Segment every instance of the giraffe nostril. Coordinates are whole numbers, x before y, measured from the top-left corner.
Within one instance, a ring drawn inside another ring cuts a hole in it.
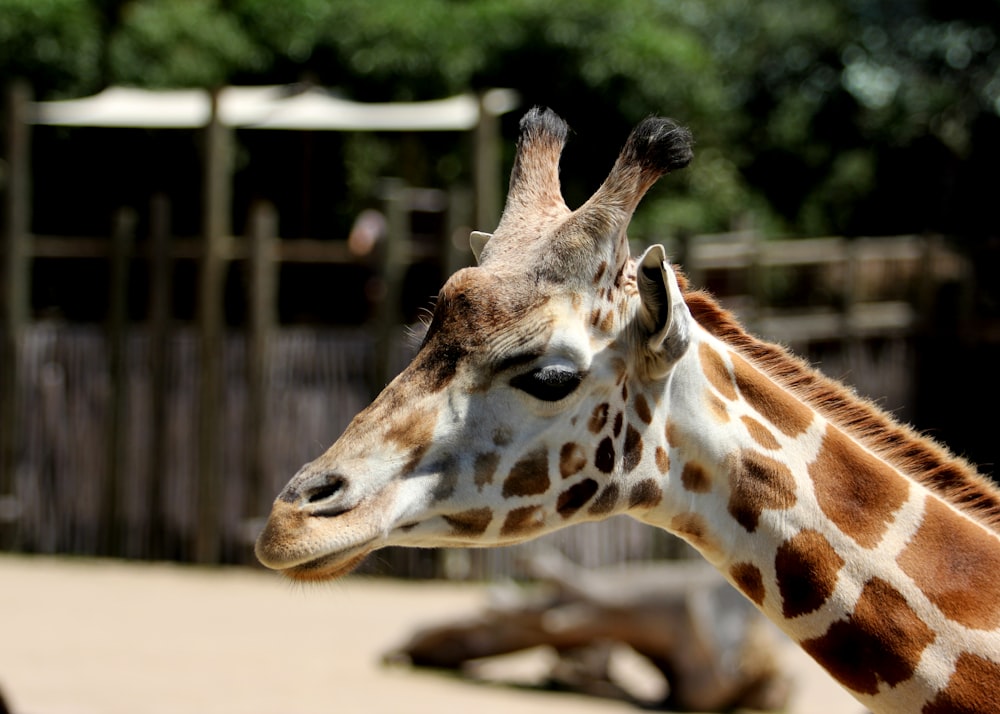
[[[340,476],[328,476],[324,483],[318,485],[308,491],[306,500],[310,504],[316,504],[331,499],[344,489],[346,485],[346,479]]]
[[[339,515],[354,507],[344,502],[349,498],[350,480],[337,472],[310,470],[307,464],[292,480],[279,495],[279,500],[305,512],[310,516],[331,517]]]

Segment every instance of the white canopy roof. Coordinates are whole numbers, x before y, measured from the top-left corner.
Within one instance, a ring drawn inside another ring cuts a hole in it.
[[[277,85],[254,87],[226,87],[219,91],[219,119],[225,125],[242,128],[301,130],[382,131],[460,131],[473,129],[480,120],[480,101],[473,93],[434,101],[391,103],[361,103],[343,99],[322,88]],[[46,125],[133,128],[195,128],[207,125],[211,114],[211,97],[207,91],[195,89],[183,90],[150,90],[122,87],[111,87],[94,96],[79,99],[33,103],[31,123]],[[484,93],[482,107],[489,114],[500,115],[515,109],[519,99],[513,90],[494,89]]]

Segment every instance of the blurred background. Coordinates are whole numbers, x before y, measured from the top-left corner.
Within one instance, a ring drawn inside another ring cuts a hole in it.
[[[662,241],[696,284],[711,288],[757,332],[781,341],[994,474],[998,456],[995,421],[987,406],[1000,400],[1000,218],[1000,5],[994,0],[803,0],[792,7],[776,0],[544,0],[0,0],[0,74],[5,96],[0,180],[3,202],[0,386],[0,550],[224,563],[252,563],[251,543],[274,495],[301,464],[319,455],[412,353],[412,331],[448,273],[472,260],[466,246],[470,229],[492,231],[498,217],[520,116],[535,103],[551,107],[572,126],[560,173],[569,206],[583,202],[602,181],[631,127],[650,114],[668,115],[691,127],[698,145],[692,167],[661,182],[643,201],[629,234],[637,248]],[[623,520],[556,534],[550,542],[584,565],[683,554],[671,537]],[[517,548],[494,551],[389,551],[366,568],[419,577],[487,578],[518,573]]]

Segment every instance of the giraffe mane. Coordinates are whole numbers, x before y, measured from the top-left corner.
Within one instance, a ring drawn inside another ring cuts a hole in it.
[[[963,512],[1000,534],[1000,488],[967,461],[953,454],[933,439],[900,422],[870,401],[823,374],[781,346],[764,341],[748,333],[731,314],[706,292],[691,289],[683,277],[678,274],[687,305],[694,319],[711,334],[736,350],[779,384],[788,389],[827,419],[909,478],[923,485]]]

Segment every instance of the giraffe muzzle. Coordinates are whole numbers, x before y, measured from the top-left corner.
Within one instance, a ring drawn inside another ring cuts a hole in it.
[[[267,521],[257,540],[255,551],[260,562],[267,567],[278,571],[295,580],[324,580],[343,576],[355,568],[370,551],[386,545],[386,536],[393,527],[392,519],[385,517],[392,510],[396,494],[395,487],[380,488],[369,479],[347,476],[342,469],[321,460],[305,465],[277,496]]]
[[[267,522],[257,540],[255,551],[262,564],[297,580],[323,580],[347,574],[362,561],[377,540],[380,528],[371,524],[363,508],[349,496],[348,479],[341,474],[321,474],[302,479],[294,479],[281,493],[274,503]]]

